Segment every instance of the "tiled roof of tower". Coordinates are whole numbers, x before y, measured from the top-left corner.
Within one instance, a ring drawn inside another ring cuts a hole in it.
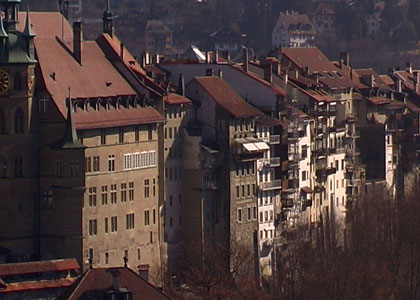
[[[206,92],[213,100],[232,115],[237,118],[260,116],[264,114],[257,109],[252,106],[243,99],[222,79],[218,77],[195,77],[192,82],[196,81]]]
[[[149,299],[158,300],[170,300],[170,298],[144,280],[139,275],[127,268],[98,268],[96,269],[89,269],[74,285],[67,294],[57,298],[61,300],[77,300],[79,299],[88,292],[92,295],[99,296],[103,296],[103,294],[113,286],[113,277],[110,271],[114,270],[119,272],[120,287],[125,288],[132,293],[132,299],[139,300],[151,300]]]
[[[4,264],[0,264],[0,276],[19,275],[30,274],[37,273],[59,271],[70,270],[78,270],[80,267],[75,259],[62,259],[58,260],[42,261],[30,262],[16,263]]]
[[[365,87],[362,85],[352,80],[345,72],[334,65],[318,48],[312,47],[306,48],[282,48],[281,53],[285,56],[300,69],[308,68],[309,74],[316,74],[318,77],[320,82],[332,89],[336,88]]]

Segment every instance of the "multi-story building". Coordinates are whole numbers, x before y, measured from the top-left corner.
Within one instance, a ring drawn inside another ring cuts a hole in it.
[[[310,20],[308,16],[294,11],[290,12],[286,11],[286,13],[281,12],[272,33],[272,47],[309,47],[314,45],[316,33],[315,29]]]
[[[317,34],[322,37],[329,38],[334,37],[335,33],[335,10],[332,3],[328,2],[320,2],[317,6],[311,18],[312,22],[316,29]]]
[[[81,23],[75,23],[73,27],[58,13],[18,13],[19,0],[2,2],[6,15],[1,32],[2,47],[3,104],[0,108],[2,141],[2,163],[3,177],[0,182],[7,194],[1,198],[2,213],[1,247],[10,250],[9,260],[24,260],[32,258],[75,257],[84,269],[90,264],[94,266],[121,266],[124,260],[135,269],[140,264],[149,265],[153,282],[160,271],[160,211],[163,204],[163,115],[163,97],[161,91],[144,72],[113,34],[112,14],[104,13],[104,33],[95,41],[84,41]],[[13,222],[15,227],[7,226]]]
[[[201,132],[201,150],[197,147],[189,147],[187,157],[205,151],[205,157],[209,158],[208,163],[199,163],[204,170],[200,172],[200,166],[186,166],[187,170],[196,170],[195,174],[204,176],[203,180],[197,179],[192,181],[205,186],[200,190],[205,193],[200,197],[195,193],[185,195],[186,207],[190,210],[186,215],[188,226],[195,230],[203,230],[203,225],[208,223],[206,219],[212,219],[210,227],[211,231],[196,235],[196,239],[202,237],[208,239],[212,236],[214,241],[228,247],[237,245],[249,252],[250,257],[257,257],[258,210],[257,201],[257,174],[256,163],[270,147],[265,142],[254,137],[256,117],[263,115],[260,111],[244,101],[222,78],[212,76],[196,77],[187,85],[186,95],[197,104],[194,109],[194,119]],[[191,211],[192,207],[203,209],[203,219],[196,217],[201,215],[199,211]],[[194,240],[202,246],[203,240]],[[231,253],[232,259],[236,253]]]
[[[145,50],[152,53],[158,53],[165,54],[169,53],[172,49],[173,43],[173,33],[171,29],[167,26],[160,20],[148,20],[146,24],[145,31]]]

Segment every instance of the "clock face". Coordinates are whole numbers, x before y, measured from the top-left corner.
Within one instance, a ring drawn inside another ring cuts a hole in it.
[[[0,95],[6,94],[9,89],[10,87],[10,78],[9,74],[5,71],[0,69]]]

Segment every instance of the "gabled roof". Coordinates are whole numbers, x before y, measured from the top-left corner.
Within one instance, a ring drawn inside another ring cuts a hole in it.
[[[72,270],[79,270],[80,266],[75,259],[58,259],[60,260],[39,261],[18,263],[0,264],[0,275],[4,277],[12,275],[22,275],[38,273],[59,271]]]
[[[356,76],[355,80],[357,80],[362,84],[367,85],[365,86],[370,87],[370,83],[371,77],[373,80],[373,88],[380,88],[380,89],[389,91],[392,90],[388,84],[384,81],[382,79],[372,68],[369,68],[365,69],[353,69],[354,73]]]
[[[276,25],[276,27],[280,25],[290,33],[295,34],[316,34],[315,30],[307,15],[296,12],[287,13],[280,12],[280,15]]]
[[[252,106],[243,99],[228,85],[226,81],[218,77],[212,77],[195,77],[191,82],[197,82],[203,89],[217,104],[228,112],[236,118],[241,118],[258,116],[262,116],[264,114],[262,112]]]
[[[119,271],[120,288],[125,288],[132,293],[132,300],[169,300],[171,299],[156,288],[151,285],[130,269],[121,267],[119,268],[104,268],[90,269],[75,283],[67,294],[59,298],[61,300],[78,300],[89,291],[91,296],[103,296],[105,292],[111,289],[113,285],[113,277],[110,271]]]
[[[281,53],[301,70],[308,68],[309,75],[316,74],[320,82],[332,89],[337,88],[362,87],[363,86],[354,81],[342,70],[337,67],[316,47],[310,47],[306,48],[282,48]]]

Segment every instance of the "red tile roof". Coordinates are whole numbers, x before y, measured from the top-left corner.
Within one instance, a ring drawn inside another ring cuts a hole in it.
[[[370,98],[367,98],[368,101],[375,105],[391,104],[391,100],[386,98],[380,97],[374,97]]]
[[[228,85],[226,81],[218,77],[195,77],[192,82],[197,82],[213,100],[232,115],[237,118],[251,117],[264,115],[263,113],[257,109],[252,106],[244,100]]]
[[[78,300],[87,292],[100,292],[109,289],[113,286],[113,278],[109,270],[116,270],[120,272],[119,279],[121,288],[125,288],[132,293],[132,299],[139,300],[166,300],[171,299],[160,291],[144,280],[139,275],[127,268],[115,268],[111,269],[101,268],[96,269],[90,269],[76,282],[67,296],[59,299],[74,300]]]
[[[159,122],[165,122],[165,119],[152,107],[142,107],[139,105],[135,108],[131,107],[127,108],[120,106],[119,110],[112,107],[109,109],[103,109],[97,110],[91,109],[87,111],[79,110],[73,114],[74,122],[76,129],[80,130],[84,130],[98,128],[106,128],[140,124],[147,124]]]
[[[388,90],[388,91],[392,90],[388,84],[384,81],[382,79],[372,68],[367,68],[369,69],[355,69],[353,73],[355,75],[353,79],[357,80],[361,83],[369,87],[370,83],[370,77],[374,76],[373,77],[373,87],[375,88],[379,88],[383,90]]]
[[[290,60],[295,65],[302,70],[307,67],[309,68],[309,74],[311,75],[315,73],[318,77],[320,82],[332,89],[337,88],[362,87],[360,84],[354,81],[342,70],[337,67],[317,48],[310,48],[282,48],[281,50],[282,54]]]
[[[379,76],[383,82],[389,86],[393,86],[395,83],[395,81],[388,75],[379,75]]]
[[[68,278],[58,279],[44,280],[30,281],[18,282],[8,283],[5,290],[0,290],[0,295],[1,293],[20,292],[34,290],[38,290],[56,288],[63,288],[71,286],[77,279],[77,277],[72,278],[70,277]]]
[[[4,277],[11,275],[20,275],[37,273],[57,271],[74,270],[79,270],[80,266],[75,259],[62,259],[58,260],[40,261],[18,263],[0,264],[0,276]]]
[[[174,93],[168,93],[168,94],[165,98],[166,103],[170,105],[190,104],[192,103],[187,97]]]

